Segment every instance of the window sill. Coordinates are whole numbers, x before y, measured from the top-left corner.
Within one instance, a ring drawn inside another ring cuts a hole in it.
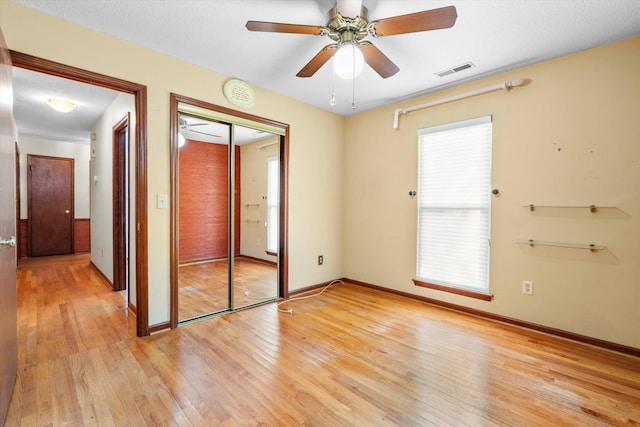
[[[490,301],[493,299],[493,295],[487,293],[458,288],[426,282],[416,279],[412,279],[415,285],[418,286],[437,290],[441,291],[483,300],[486,301]]]

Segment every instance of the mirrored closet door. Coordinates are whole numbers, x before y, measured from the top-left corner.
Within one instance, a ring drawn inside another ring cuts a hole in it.
[[[285,227],[283,204],[283,194],[286,159],[285,141],[287,128],[258,118],[229,114],[229,110],[172,95],[172,209],[171,322],[173,327],[183,323],[276,300],[286,291],[286,277],[282,274]]]
[[[230,170],[229,163],[230,139],[231,126],[185,115],[179,114],[178,192],[178,282],[179,320],[181,321],[228,309],[229,293],[228,281],[230,268],[229,247],[229,225],[228,216],[231,200],[228,183]]]

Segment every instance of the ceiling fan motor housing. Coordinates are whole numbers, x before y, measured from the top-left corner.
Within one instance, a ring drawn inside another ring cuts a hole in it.
[[[327,27],[329,30],[326,35],[333,40],[339,43],[348,42],[358,42],[366,37],[369,33],[368,11],[366,7],[362,6],[360,15],[353,19],[344,17],[338,12],[337,7],[333,7],[327,14]]]

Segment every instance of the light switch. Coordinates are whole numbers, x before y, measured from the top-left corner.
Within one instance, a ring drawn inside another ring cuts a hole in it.
[[[157,197],[157,208],[160,209],[167,209],[168,207],[168,195],[164,194],[158,194]]]

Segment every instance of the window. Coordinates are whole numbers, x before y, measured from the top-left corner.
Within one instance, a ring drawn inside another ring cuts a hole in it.
[[[491,167],[492,125],[490,116],[478,118],[419,130],[418,177],[418,220],[416,285],[435,288],[489,300],[488,294],[491,185]]]
[[[279,229],[278,225],[279,213],[279,203],[280,199],[279,192],[279,170],[278,159],[275,157],[271,157],[267,159],[267,243],[267,252],[276,254],[278,251],[278,241]]]

